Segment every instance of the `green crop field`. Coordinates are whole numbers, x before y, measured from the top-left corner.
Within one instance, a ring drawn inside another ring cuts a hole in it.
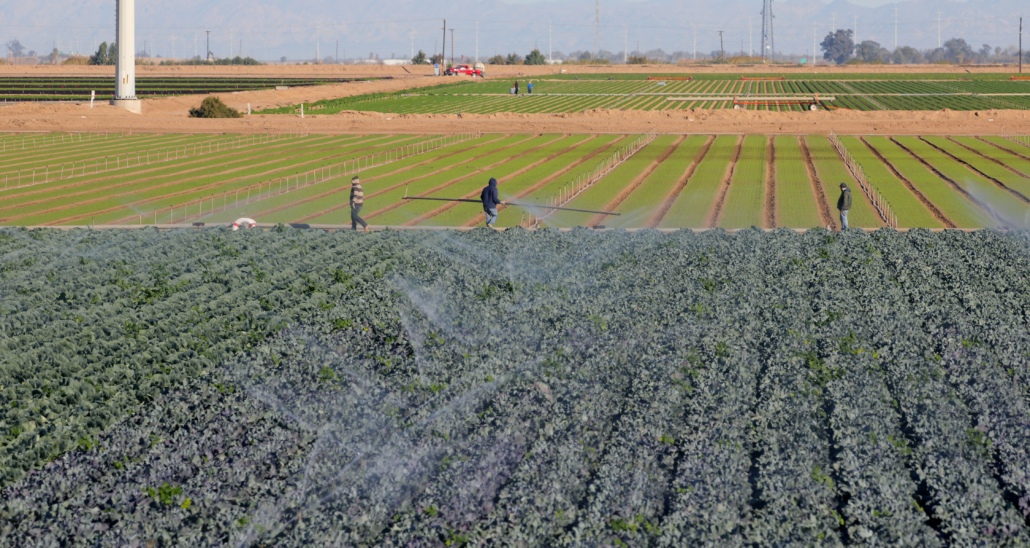
[[[930,74],[888,75],[863,74],[841,75],[791,75],[782,80],[747,80],[738,75],[695,75],[692,80],[648,80],[646,75],[569,75],[553,74],[530,78],[525,77],[454,82],[445,80],[439,85],[386,93],[378,93],[304,103],[305,112],[328,114],[349,110],[395,113],[553,113],[580,112],[592,109],[663,110],[740,108],[782,111],[805,111],[815,102],[818,109],[883,110],[939,110],[1030,109],[1030,81],[1009,81],[1007,75],[934,75]],[[300,113],[301,104],[264,110],[259,113],[278,114]],[[517,80],[520,86],[518,95],[510,94]],[[528,93],[528,82],[534,83],[533,94]],[[735,97],[746,102],[735,106]]]
[[[449,201],[405,200],[405,196],[475,200],[490,177],[497,178],[502,199],[527,206],[501,206],[498,226],[599,226],[627,228],[792,227],[837,226],[837,185],[845,180],[853,190],[852,227],[874,228],[887,226],[826,136],[690,135],[488,134],[457,135],[87,135],[7,135],[0,142],[0,224],[12,226],[114,224],[153,225],[228,224],[243,216],[265,223],[349,224],[350,179],[359,174],[365,188],[364,218],[375,226],[474,226],[484,221],[480,205]],[[842,137],[842,141],[866,174],[871,187],[884,198],[901,227],[1024,227],[1030,218],[1030,149],[1016,138],[986,137]],[[547,205],[620,213],[616,216],[548,210]]]

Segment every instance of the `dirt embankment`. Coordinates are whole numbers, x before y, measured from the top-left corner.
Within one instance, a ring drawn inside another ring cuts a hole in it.
[[[831,130],[842,134],[985,135],[1024,134],[1030,126],[1030,111],[879,111],[875,112],[835,111],[778,113],[740,110],[633,111],[605,110],[558,114],[399,114],[345,111],[335,115],[259,115],[230,120],[188,119],[187,109],[199,103],[199,97],[180,97],[145,101],[143,115],[135,115],[105,104],[98,104],[91,110],[88,104],[42,104],[20,103],[0,108],[0,131],[70,131],[240,133],[287,132],[338,133],[449,133],[473,130],[485,132],[642,133],[650,130],[679,134],[828,134]],[[231,105],[245,110],[247,101],[254,107],[316,98],[335,93],[323,87],[282,91],[244,92],[222,96]],[[368,92],[354,87],[352,93]]]

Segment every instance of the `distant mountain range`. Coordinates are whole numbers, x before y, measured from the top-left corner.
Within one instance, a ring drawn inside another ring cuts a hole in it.
[[[379,0],[374,2],[328,0],[181,1],[176,2],[137,1],[137,49],[166,57],[204,55],[206,31],[211,30],[211,51],[218,57],[240,53],[261,59],[335,57],[337,39],[341,57],[409,57],[411,50],[438,51],[443,38],[442,20],[457,29],[453,34],[456,53],[474,57],[476,52],[476,24],[478,20],[478,52],[481,59],[497,53],[525,53],[538,46],[546,55],[549,44],[556,51],[595,50],[595,3],[590,0],[542,1],[537,3],[509,4],[499,0]],[[1026,0],[970,0],[968,2],[912,0],[870,9],[846,1],[788,0],[775,2],[775,49],[784,53],[810,53],[814,36],[820,42],[835,23],[837,28],[853,29],[857,20],[857,39],[874,40],[892,50],[895,42],[895,8],[897,9],[897,41],[923,50],[938,46],[938,12],[940,12],[940,38],[963,37],[978,50],[983,43],[1002,47],[1015,46],[1021,10],[1030,16],[1030,4]],[[727,53],[759,51],[761,37],[761,0],[721,0],[716,2],[601,0],[601,43],[607,51],[659,49],[701,54],[721,49],[718,31],[723,31],[723,43]],[[90,52],[100,41],[112,41],[114,34],[114,0],[75,0],[7,3],[0,26],[1,41],[17,38],[29,49],[47,53],[56,44],[62,51]],[[452,33],[447,31],[447,49],[450,56]]]

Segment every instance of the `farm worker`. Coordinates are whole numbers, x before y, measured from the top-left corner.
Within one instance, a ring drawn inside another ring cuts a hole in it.
[[[840,212],[840,218],[842,230],[845,230],[849,228],[848,221],[848,212],[852,205],[852,198],[850,190],[846,184],[843,181],[840,186],[841,194],[838,200],[837,207]]]
[[[490,178],[488,186],[483,188],[481,195],[484,211],[487,217],[486,226],[492,228],[498,217],[497,206],[503,204],[499,199],[497,186],[498,182],[495,178]]]
[[[533,93],[533,83],[530,81],[528,81],[527,87],[529,95]]]
[[[514,86],[515,94],[518,95],[519,91],[519,83],[516,79]]]
[[[352,186],[350,196],[350,202],[352,226],[352,230],[357,230],[357,225],[361,224],[365,232],[368,232],[368,224],[360,217],[360,213],[363,206],[363,190],[358,176],[352,177]]]

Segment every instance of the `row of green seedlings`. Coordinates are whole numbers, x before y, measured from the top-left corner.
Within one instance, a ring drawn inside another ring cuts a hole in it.
[[[227,202],[228,190],[219,196],[215,195],[186,202],[182,205],[183,217],[181,223],[186,224],[191,221],[223,211],[233,209],[276,196],[325,182],[333,178],[355,175],[363,171],[399,161],[417,155],[426,153],[481,137],[478,131],[449,135],[432,140],[409,144],[399,148],[371,154],[336,164],[330,164],[290,176],[283,177],[234,190],[234,202]],[[169,214],[169,224],[173,224],[175,209],[181,206],[170,206],[168,210]],[[189,208],[194,205],[198,207],[196,213],[189,213]],[[160,210],[154,210],[155,225]],[[204,202],[209,203],[209,210],[203,210]],[[218,197],[222,197],[222,205],[217,205]],[[246,192],[246,196],[240,198],[240,192]],[[143,224],[141,214],[139,223]]]
[[[548,198],[546,202],[540,205],[552,207],[563,207],[576,198],[652,141],[657,137],[656,130],[651,131],[639,136],[630,143],[620,148],[612,155],[598,163],[588,172],[582,173],[572,180],[561,185],[556,193]],[[558,211],[553,209],[546,214],[540,217],[532,215],[520,221],[520,225],[529,228],[539,228],[542,222]]]
[[[12,150],[25,150],[37,147],[51,146],[59,144],[63,144],[77,142],[85,142],[103,139],[107,139],[111,136],[109,132],[71,132],[51,135],[16,136],[10,138],[6,138],[0,141],[0,152],[5,152],[9,148]],[[120,135],[116,133],[115,135],[116,139]]]
[[[892,228],[898,228],[897,218],[888,201],[872,186],[863,170],[850,152],[832,129],[829,138],[840,156],[857,181],[862,190],[867,196],[881,218]]]
[[[163,162],[211,154],[258,144],[265,144],[291,138],[307,136],[305,134],[285,133],[281,134],[260,134],[227,138],[177,147],[165,147],[164,152],[159,149],[134,152],[135,158],[132,153],[119,154],[91,160],[75,161],[54,166],[48,165],[41,168],[21,170],[4,174],[4,190],[28,187],[68,178],[99,174],[103,172],[139,167],[153,163]],[[42,171],[42,179],[37,181],[37,170]],[[110,159],[115,159],[115,168],[110,167]],[[54,178],[50,177],[50,168],[54,169]],[[14,187],[8,187],[12,180],[16,183]],[[131,159],[137,159],[136,165],[131,163]],[[104,169],[99,169],[102,164]]]

